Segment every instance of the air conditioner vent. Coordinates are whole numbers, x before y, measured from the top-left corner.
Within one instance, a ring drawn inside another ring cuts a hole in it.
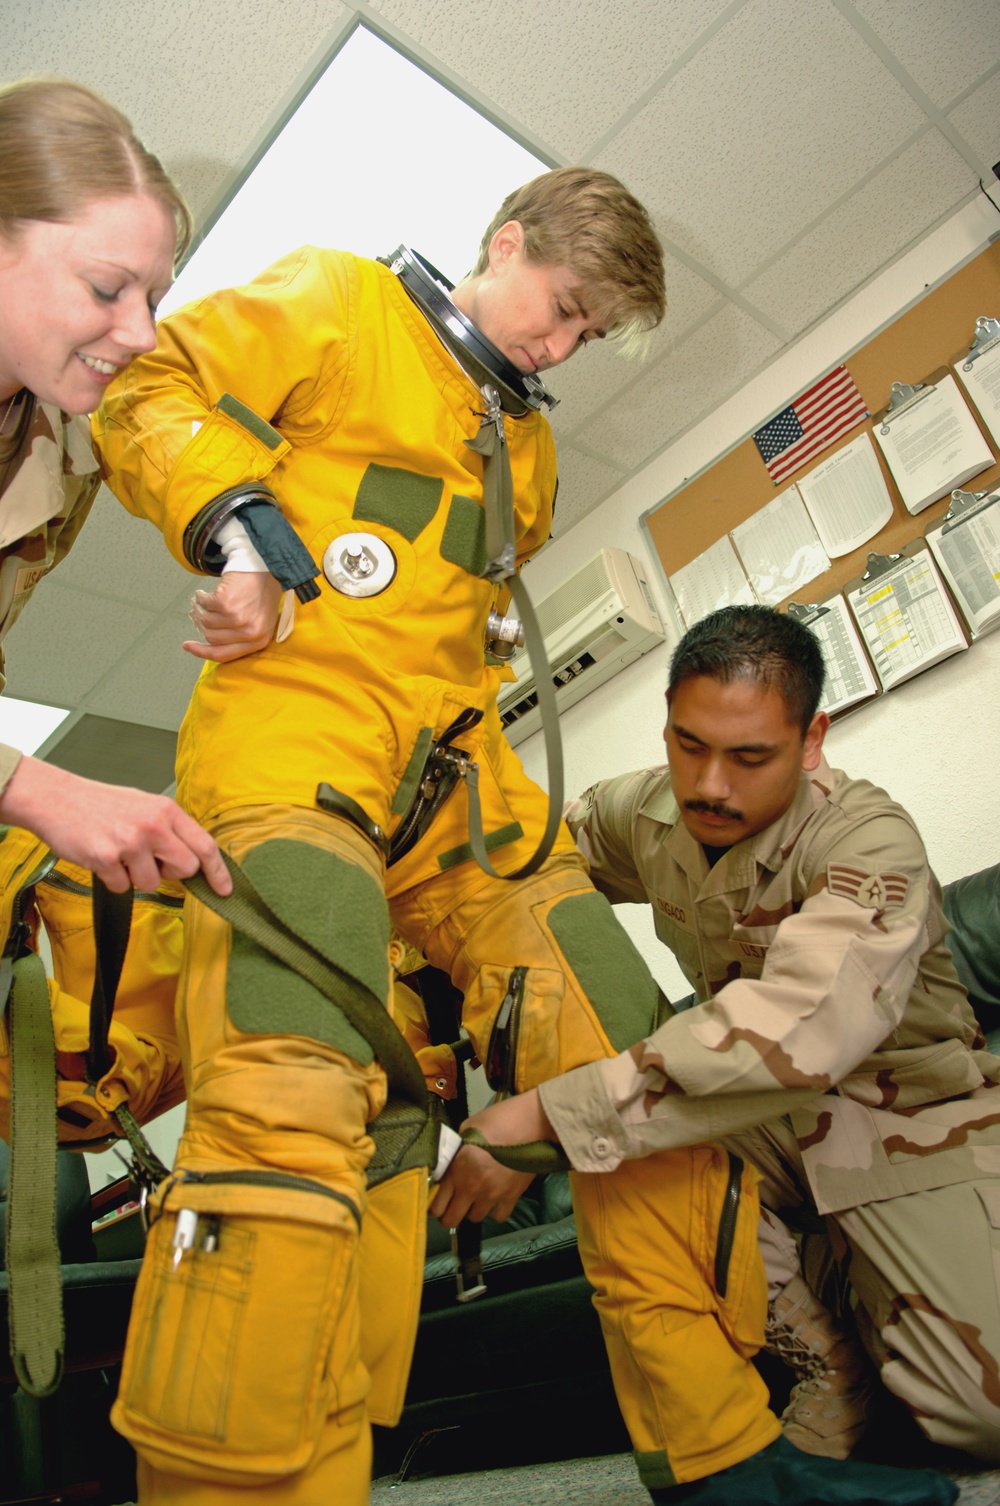
[[[604,549],[536,607],[544,638],[547,659],[559,710],[576,702],[660,642],[665,637],[639,560],[622,549]],[[499,713],[511,743],[519,743],[541,726],[534,675],[526,652],[520,649],[511,662],[518,680],[502,685],[498,698]]]

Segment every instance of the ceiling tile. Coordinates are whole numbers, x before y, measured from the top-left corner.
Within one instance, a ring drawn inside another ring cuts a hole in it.
[[[949,119],[986,163],[991,166],[1000,161],[1000,72],[998,72],[949,114]]]
[[[630,472],[739,388],[780,346],[779,338],[732,304],[699,328],[617,401],[601,412],[587,428],[586,443]]]
[[[46,761],[83,777],[160,793],[173,783],[176,754],[176,733],[128,722],[86,714],[73,724],[61,739],[46,755]]]
[[[624,110],[727,8],[730,0],[684,0],[684,4],[664,4],[662,0],[634,0],[626,7],[609,8],[586,0],[426,0],[374,0],[369,9],[385,17],[531,131],[534,136],[574,162],[618,120]]]
[[[555,538],[563,534],[621,484],[624,478],[623,473],[609,465],[586,454],[567,442],[558,445],[559,487],[552,532]]]
[[[975,189],[977,180],[965,162],[937,130],[931,130],[820,223],[817,227],[741,291],[750,303],[794,333],[799,333],[858,286],[955,207]]]
[[[650,210],[668,237],[730,284],[739,284],[924,124],[927,117],[834,6],[815,3],[793,8],[784,0],[751,0],[623,129],[597,159],[599,165],[624,178]]]
[[[923,91],[942,108],[994,66],[1000,56],[1000,6],[996,0],[952,0],[945,6],[938,0],[853,0],[854,9],[864,18]]]
[[[351,12],[334,0],[288,0],[279,7],[261,0],[175,0],[169,5],[124,5],[121,0],[87,0],[85,5],[58,0],[34,0],[31,5],[5,7],[2,76],[4,81],[35,72],[72,77],[102,92],[130,117],[141,138],[159,155],[199,215],[212,206],[221,187],[256,142],[264,126]]]
[[[550,417],[556,435],[570,433],[613,396],[617,390],[634,379],[641,366],[637,358],[623,356],[613,341],[595,343],[546,375],[546,383],[561,401]],[[657,360],[696,323],[720,302],[720,295],[713,286],[674,256],[665,252],[664,267],[668,302],[666,315],[662,323],[651,335],[645,358],[646,363]]]
[[[60,586],[57,577],[49,577],[37,590],[5,640],[8,694],[71,708],[76,707],[155,618],[155,614],[130,605]],[[147,662],[146,673],[155,680],[160,671]]]
[[[107,487],[102,486],[86,524],[71,552],[58,568],[58,583],[63,586],[110,596],[145,607],[161,609],[170,605],[194,578],[170,555],[159,531],[146,521],[132,517],[118,502]]]
[[[181,643],[193,635],[190,621],[186,617],[168,616],[161,621],[116,666],[87,701],[87,710],[152,726],[177,731],[204,663],[183,651]]]

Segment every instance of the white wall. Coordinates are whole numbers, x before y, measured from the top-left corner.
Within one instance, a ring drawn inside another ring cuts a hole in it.
[[[1000,860],[1000,819],[996,772],[1000,735],[1000,631],[836,724],[827,738],[826,753],[832,764],[884,786],[916,819],[942,883]],[[638,520],[644,513],[739,442],[820,375],[979,250],[997,230],[996,210],[982,196],[965,208],[803,338],[741,392],[648,464],[641,473],[546,549],[524,574],[535,601],[543,598],[604,545],[622,546],[649,562],[651,556]],[[567,794],[578,793],[599,778],[662,761],[663,695],[671,642],[644,657],[562,715]],[[688,992],[682,977],[656,941],[643,907],[620,906],[619,913],[668,993]],[[517,749],[530,775],[545,783],[544,755],[540,733]],[[650,582],[668,621],[658,570],[649,564]]]

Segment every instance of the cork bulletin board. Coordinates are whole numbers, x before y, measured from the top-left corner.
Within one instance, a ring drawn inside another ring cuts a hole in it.
[[[986,248],[843,360],[873,416],[888,406],[892,381],[916,384],[939,374],[972,346],[976,318],[983,315],[1000,318],[1000,241]],[[776,487],[751,436],[646,513],[641,520],[654,555],[667,577],[686,565],[764,505],[876,424],[869,417]],[[794,593],[799,600],[814,602],[864,573],[869,551],[890,554],[924,533],[928,525],[948,510],[948,496],[913,515],[906,509],[880,450],[874,446],[893,504],[893,515],[883,528],[859,548],[832,561],[831,568]],[[994,464],[964,484],[970,489],[994,488],[1000,480],[1000,466],[991,437],[980,422],[979,426],[994,455]],[[788,404],[799,394],[789,392]]]

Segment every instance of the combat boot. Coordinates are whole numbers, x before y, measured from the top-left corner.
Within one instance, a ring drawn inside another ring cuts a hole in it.
[[[649,1490],[652,1500],[662,1506],[818,1506],[819,1502],[829,1506],[951,1506],[959,1494],[959,1486],[945,1476],[926,1469],[910,1470],[806,1455],[793,1447],[784,1436],[740,1463],[696,1481]]]
[[[840,1325],[821,1303],[801,1276],[794,1276],[770,1306],[766,1331],[766,1346],[792,1368],[797,1380],[781,1420],[786,1438],[800,1450],[815,1455],[846,1460],[864,1432],[874,1381],[873,1369],[857,1337]]]

